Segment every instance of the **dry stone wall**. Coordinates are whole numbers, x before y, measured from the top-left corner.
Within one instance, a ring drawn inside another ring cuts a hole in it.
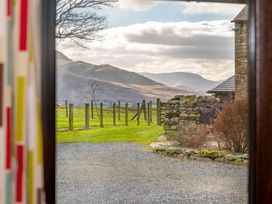
[[[224,150],[215,150],[199,149],[195,149],[182,147],[174,146],[170,146],[158,143],[152,143],[151,146],[153,149],[153,153],[154,153],[166,156],[173,157],[181,159],[197,160],[202,161],[212,161],[221,162],[240,165],[248,165],[249,160],[248,158],[248,154],[234,153]]]
[[[201,96],[189,95],[185,96],[176,96],[172,99],[165,103],[161,103],[161,108],[164,127],[166,134],[171,134],[177,131],[179,126],[187,126],[199,124],[210,124],[215,117],[217,112],[223,107],[223,105],[218,98],[211,96]]]

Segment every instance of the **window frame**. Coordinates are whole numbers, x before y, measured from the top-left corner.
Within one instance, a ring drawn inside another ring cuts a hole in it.
[[[249,25],[248,50],[248,64],[249,82],[248,86],[249,106],[249,139],[250,143],[249,154],[250,161],[249,166],[249,183],[248,187],[249,193],[249,203],[260,203],[264,204],[272,203],[272,149],[270,146],[272,143],[272,107],[270,107],[272,103],[272,90],[269,76],[272,76],[272,61],[269,55],[272,55],[272,25],[268,25],[272,20],[272,0],[198,0],[198,2],[245,3],[249,3],[249,17],[248,21]],[[47,203],[54,204],[56,201],[56,155],[55,116],[56,84],[55,35],[56,0],[47,0],[42,2],[42,60],[42,108],[44,151],[44,174],[46,198]],[[182,0],[172,0],[175,1],[184,1]]]

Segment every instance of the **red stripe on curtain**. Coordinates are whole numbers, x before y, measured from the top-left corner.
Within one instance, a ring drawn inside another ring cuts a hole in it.
[[[6,110],[6,123],[7,121],[6,126],[6,168],[9,169],[11,168],[11,110],[9,106]]]
[[[17,157],[18,167],[17,171],[16,186],[16,201],[18,202],[22,202],[23,200],[23,175],[24,159],[24,149],[23,145],[18,145],[17,148]]]
[[[12,12],[12,4],[11,0],[7,0],[7,16],[11,16]]]
[[[28,22],[28,0],[21,0],[20,17],[20,37],[19,48],[21,51],[25,51],[27,48],[27,42]]]

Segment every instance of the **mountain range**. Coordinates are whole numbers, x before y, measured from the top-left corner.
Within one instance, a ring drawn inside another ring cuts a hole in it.
[[[185,72],[181,72],[163,73],[156,74],[154,73],[142,72],[144,73],[138,73],[153,80],[174,88],[185,90],[193,92],[198,92],[196,93],[202,94],[211,89],[223,82],[221,81],[216,81],[208,80],[197,74]]]
[[[161,98],[162,102],[171,98],[175,95],[191,94],[195,94],[195,92],[188,89],[176,88],[170,87],[166,85],[148,78],[148,77],[142,75],[134,72],[130,72],[108,64],[96,65],[80,61],[73,61],[63,54],[57,51],[57,104],[64,104],[66,100],[76,105],[81,105],[91,100],[92,96],[91,95],[92,84],[97,84],[96,95],[97,101],[102,101],[105,103],[111,103],[121,99],[122,102],[137,103],[144,99],[153,101],[157,98]]]

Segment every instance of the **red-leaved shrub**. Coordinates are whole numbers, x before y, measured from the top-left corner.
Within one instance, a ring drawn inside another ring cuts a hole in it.
[[[248,106],[246,100],[237,100],[231,102],[225,106],[218,116],[213,125],[213,132],[218,140],[220,146],[226,149],[230,150],[234,152],[248,152],[248,142],[247,138],[248,128]]]
[[[178,129],[177,133],[171,138],[178,142],[184,147],[194,148],[198,148],[203,147],[204,144],[207,140],[207,138],[209,134],[209,127],[206,125],[196,125],[190,124],[192,125],[179,126]]]

